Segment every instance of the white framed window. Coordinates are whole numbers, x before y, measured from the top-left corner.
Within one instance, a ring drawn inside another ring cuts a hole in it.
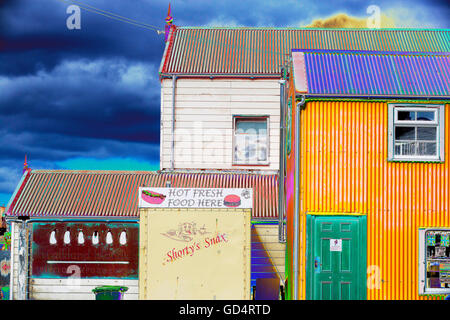
[[[445,122],[444,105],[424,105],[402,104],[389,104],[388,109],[389,136],[388,147],[388,160],[393,161],[444,161],[445,139]]]
[[[419,273],[419,294],[450,294],[450,228],[419,228],[419,263],[418,267]]]
[[[269,148],[269,136],[268,132],[269,124],[269,116],[233,116],[233,164],[242,165],[269,165],[269,156],[268,152]]]

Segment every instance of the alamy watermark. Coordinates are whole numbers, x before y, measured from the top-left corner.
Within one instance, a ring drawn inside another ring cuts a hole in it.
[[[66,25],[69,30],[72,30],[77,29],[77,30],[81,29],[81,11],[79,6],[75,5],[71,5],[67,7],[66,12],[66,13],[71,15],[66,19]]]
[[[381,10],[379,6],[375,5],[371,5],[367,7],[366,12],[366,13],[370,15],[367,19],[367,28],[371,28],[380,29],[381,27]]]

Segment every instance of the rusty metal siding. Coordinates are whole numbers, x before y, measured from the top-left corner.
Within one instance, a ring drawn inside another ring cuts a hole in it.
[[[33,170],[28,172],[27,178],[8,210],[7,216],[18,216],[23,215],[37,217],[60,216],[95,216],[138,217],[138,188],[142,186],[165,187],[168,180],[172,187],[215,188],[254,188],[254,202],[253,219],[276,219],[278,215],[277,203],[278,199],[278,192],[277,175],[273,174],[269,175],[231,173],[169,173],[118,171],[79,171],[57,170]]]
[[[418,295],[418,227],[450,227],[450,192],[449,188],[450,168],[448,159],[443,163],[403,163],[387,161],[388,125],[388,102],[346,101],[308,101],[301,117],[301,164],[303,168],[301,178],[301,194],[302,202],[300,221],[300,243],[306,243],[306,212],[362,213],[367,214],[367,266],[378,266],[380,270],[380,289],[368,289],[367,299],[419,299],[434,298]],[[305,265],[306,261],[305,246],[301,248],[300,257],[299,298],[305,300]],[[445,135],[450,138],[450,104],[445,105]],[[450,154],[450,142],[446,138],[445,153]]]
[[[369,51],[450,52],[450,30],[388,29],[375,30],[361,29],[338,29],[334,30],[309,28],[305,29],[295,28],[222,28],[200,27],[173,27],[173,35],[170,39],[169,49],[163,58],[161,73],[166,74],[176,73],[181,74],[245,74],[276,75],[281,72],[281,67],[285,64],[287,55],[294,49],[356,50]]]

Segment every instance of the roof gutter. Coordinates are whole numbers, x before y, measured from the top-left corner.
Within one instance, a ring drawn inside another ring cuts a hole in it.
[[[260,74],[238,73],[228,73],[224,74],[212,73],[160,73],[160,79],[170,79],[175,75],[179,78],[183,77],[186,78],[211,78],[209,79],[216,78],[247,78],[254,79],[258,78],[269,79],[280,79],[280,73],[268,74]]]
[[[376,99],[381,100],[402,99],[410,100],[412,99],[421,100],[450,100],[450,95],[442,96],[419,96],[407,95],[409,96],[401,95],[372,95],[374,94],[368,95],[352,95],[320,94],[316,94],[296,93],[296,97],[300,96],[300,95],[306,99],[353,99],[376,100]]]
[[[280,150],[278,180],[278,193],[279,191],[278,200],[278,212],[279,222],[278,226],[279,236],[279,242],[285,242],[284,221],[284,176],[285,168],[284,170],[285,158],[284,152],[285,132],[285,100],[286,80],[283,79],[279,81],[280,85],[280,146]]]

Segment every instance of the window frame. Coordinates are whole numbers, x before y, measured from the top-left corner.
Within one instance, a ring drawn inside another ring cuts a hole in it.
[[[388,106],[388,161],[397,162],[445,162],[445,105],[441,104],[412,104],[414,103],[404,104],[390,103]],[[395,127],[398,125],[413,126],[436,127],[436,150],[437,152],[435,156],[420,156],[416,155],[412,156],[405,156],[395,155]],[[397,119],[398,115],[398,111],[411,111],[415,112],[428,111],[433,111],[435,114],[435,121],[415,121],[401,120],[401,122]]]
[[[270,165],[270,115],[233,115],[232,140],[232,166],[266,166]],[[247,162],[240,162],[235,160],[236,136],[236,124],[237,120],[242,120],[240,119],[249,120],[257,120],[261,121],[265,120],[267,128],[266,130],[267,134],[266,139],[266,152],[267,156],[265,161]]]
[[[418,247],[419,252],[418,271],[418,284],[419,288],[418,289],[419,295],[427,295],[446,294],[450,294],[450,288],[427,288],[426,282],[427,278],[426,261],[427,263],[426,248],[427,247],[426,236],[427,232],[432,231],[442,231],[446,232],[450,231],[450,228],[444,227],[429,227],[427,228],[419,228],[419,232],[418,241],[419,249]]]

